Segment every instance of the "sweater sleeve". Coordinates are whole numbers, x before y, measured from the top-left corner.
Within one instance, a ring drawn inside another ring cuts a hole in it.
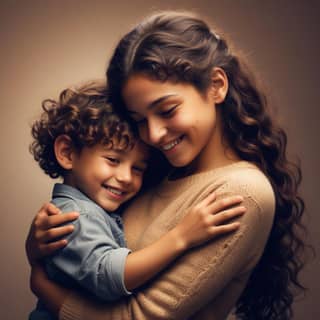
[[[87,319],[100,320],[117,319],[121,320],[130,319],[169,320],[189,319],[203,307],[220,296],[225,289],[229,287],[230,283],[242,278],[248,279],[248,275],[257,263],[263,251],[272,225],[274,212],[274,195],[268,180],[257,170],[250,175],[246,173],[232,176],[224,183],[219,185],[216,190],[219,197],[235,194],[241,194],[244,198],[244,204],[247,208],[246,214],[241,217],[241,227],[237,232],[224,236],[205,245],[189,251],[145,287],[129,298],[123,299],[113,304],[100,304],[74,292],[68,297],[60,311],[60,319],[66,320],[75,319]],[[212,315],[212,319],[222,319],[222,317],[216,317]]]

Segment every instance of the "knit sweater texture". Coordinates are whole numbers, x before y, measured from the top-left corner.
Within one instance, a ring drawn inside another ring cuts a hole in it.
[[[221,320],[227,318],[244,288],[253,269],[261,257],[273,223],[275,204],[274,193],[267,177],[255,166],[245,161],[241,161],[224,167],[174,180],[165,180],[158,186],[138,197],[126,210],[123,217],[127,242],[130,249],[134,251],[149,245],[175,226],[188,211],[188,209],[200,201],[212,190],[216,191],[217,199],[232,195],[241,195],[245,198],[243,204],[247,209],[246,213],[239,219],[241,226],[237,231],[212,240],[201,246],[190,250],[176,260],[166,269],[132,295],[113,303],[100,303],[91,299],[83,293],[73,292],[67,298],[60,311],[60,319],[67,320],[132,320],[180,320]]]

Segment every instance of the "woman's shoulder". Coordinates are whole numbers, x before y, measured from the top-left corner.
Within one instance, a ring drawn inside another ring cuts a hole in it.
[[[180,184],[180,197],[188,197],[200,200],[204,198],[209,193],[207,192],[215,191],[218,198],[234,195],[240,195],[249,201],[251,206],[256,206],[259,210],[257,211],[269,212],[273,215],[275,204],[275,195],[270,181],[266,175],[254,164],[244,161],[240,161],[232,164],[217,168],[217,169],[201,173],[190,177]]]
[[[273,197],[273,192],[270,181],[262,171],[258,167],[251,163],[246,161],[239,161],[234,163],[217,168],[216,169],[199,173],[174,180],[166,179],[160,185],[153,189],[147,190],[146,195],[148,196],[157,194],[163,196],[179,197],[183,195],[205,193],[205,189],[216,189],[220,190],[225,189],[232,191],[233,188],[237,192],[247,190],[250,194],[259,196],[259,194],[271,197]]]
[[[190,176],[180,180],[179,182],[172,182],[169,184],[173,184],[177,189],[177,185],[186,190],[198,188],[202,189],[209,186],[218,189],[237,189],[246,190],[254,194],[259,194],[260,192],[266,195],[273,195],[273,190],[269,179],[262,171],[262,170],[252,163],[245,161],[240,161],[217,168],[213,170],[204,172]]]
[[[220,183],[222,188],[235,189],[238,191],[242,190],[242,191],[251,195],[262,196],[274,196],[273,188],[269,179],[262,171],[262,170],[255,165],[251,163],[244,161],[228,166],[224,167],[219,173],[219,179],[217,176],[216,182]]]
[[[232,165],[221,170],[218,177],[212,181],[216,186],[216,191],[219,196],[224,196],[234,194],[243,196],[251,206],[255,206],[258,212],[269,213],[270,216],[273,216],[275,209],[275,193],[268,177],[258,167],[251,163],[243,161],[242,162]]]

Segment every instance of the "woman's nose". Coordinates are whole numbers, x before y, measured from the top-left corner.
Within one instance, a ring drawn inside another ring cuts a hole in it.
[[[167,130],[163,122],[159,121],[149,121],[148,123],[147,132],[148,142],[152,145],[156,145],[160,143],[163,138],[167,133]]]

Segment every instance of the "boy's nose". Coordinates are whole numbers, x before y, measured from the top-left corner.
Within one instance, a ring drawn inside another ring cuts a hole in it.
[[[131,168],[126,167],[122,166],[120,166],[118,171],[117,173],[117,177],[116,177],[118,181],[122,183],[127,184],[131,183],[132,179],[132,177]]]

